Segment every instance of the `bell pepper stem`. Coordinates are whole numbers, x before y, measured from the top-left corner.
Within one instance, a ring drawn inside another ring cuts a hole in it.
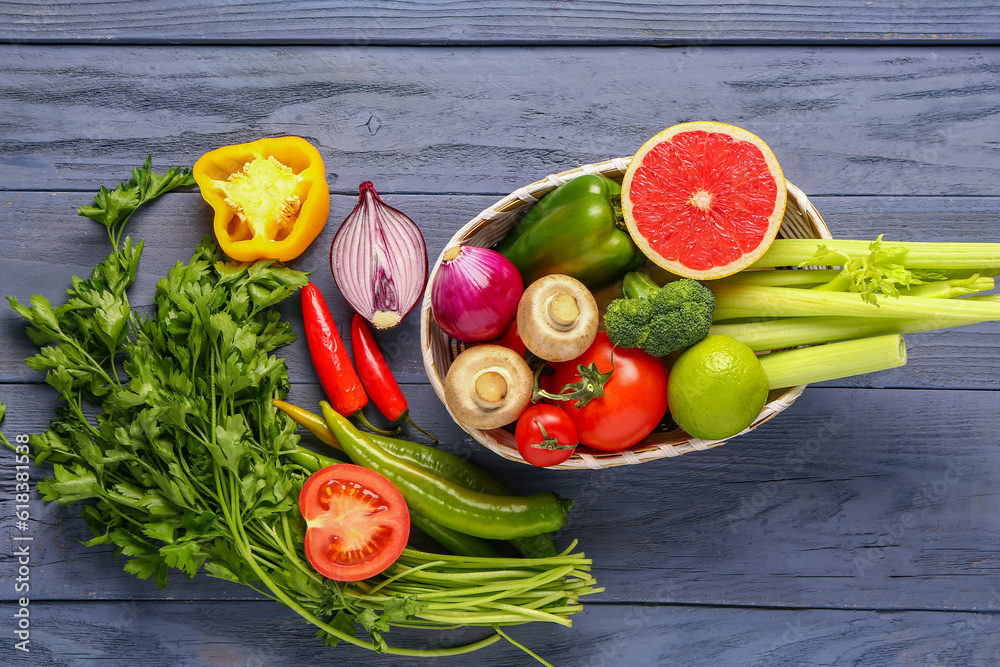
[[[614,222],[615,226],[622,230],[627,230],[627,226],[624,220],[622,209],[621,194],[614,194],[609,197],[609,202],[611,206],[614,218]]]
[[[660,288],[647,273],[639,272],[630,272],[625,275],[623,282],[623,292],[627,298],[648,298],[653,296]]]

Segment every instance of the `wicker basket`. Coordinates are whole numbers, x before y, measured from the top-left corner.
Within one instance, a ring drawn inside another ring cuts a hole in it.
[[[464,226],[450,240],[446,249],[459,244],[490,247],[503,238],[521,216],[540,198],[560,185],[584,174],[600,174],[620,182],[632,158],[617,158],[600,163],[590,164],[557,174],[518,189],[485,210]],[[593,469],[645,462],[665,457],[671,457],[724,444],[727,440],[711,441],[692,438],[678,428],[671,431],[655,431],[630,449],[619,452],[601,452],[581,446],[565,463],[552,467],[559,469]],[[441,261],[439,257],[430,276],[421,309],[421,347],[425,369],[435,391],[444,404],[443,379],[460,347],[438,327],[431,314],[430,288]],[[786,183],[788,196],[784,218],[778,236],[786,238],[832,238],[821,216],[808,200],[804,193],[790,183]],[[512,432],[504,428],[485,431],[470,428],[455,421],[478,441],[494,452],[508,459],[524,463],[517,450]],[[772,391],[758,418],[745,432],[753,429],[787,408],[804,391],[805,385]]]

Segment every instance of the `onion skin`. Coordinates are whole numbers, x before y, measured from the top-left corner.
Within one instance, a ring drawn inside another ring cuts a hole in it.
[[[359,202],[342,224],[332,242],[330,258],[332,274],[342,294],[355,311],[380,330],[397,326],[421,299],[427,280],[428,267],[425,241],[417,225],[401,212],[385,204],[378,195],[372,183],[366,181],[359,186]]]
[[[457,340],[470,343],[488,341],[503,335],[515,320],[519,300],[524,290],[521,275],[512,262],[492,249],[461,245],[446,249],[431,286],[431,303],[434,319],[444,332]]]

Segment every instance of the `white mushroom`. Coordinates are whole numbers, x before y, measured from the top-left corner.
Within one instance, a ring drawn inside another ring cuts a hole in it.
[[[559,274],[550,274],[535,281],[525,290],[518,305],[517,320],[518,332],[527,349],[542,359],[554,362],[568,361],[582,354],[593,342],[596,335],[600,318],[595,298],[583,283],[567,275]]]
[[[525,360],[508,348],[496,345],[486,344],[468,348],[456,357],[448,371],[444,384],[446,404],[457,420],[469,427],[486,430],[501,427],[516,420],[531,402],[534,380],[532,372]]]

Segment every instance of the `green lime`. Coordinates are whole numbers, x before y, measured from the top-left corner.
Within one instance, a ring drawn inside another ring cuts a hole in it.
[[[769,388],[768,378],[754,352],[747,346],[728,336],[712,335],[685,350],[678,358],[670,372],[668,384],[668,402],[671,415],[676,423],[691,436],[708,440],[719,440],[737,434],[752,424],[765,404]]]

